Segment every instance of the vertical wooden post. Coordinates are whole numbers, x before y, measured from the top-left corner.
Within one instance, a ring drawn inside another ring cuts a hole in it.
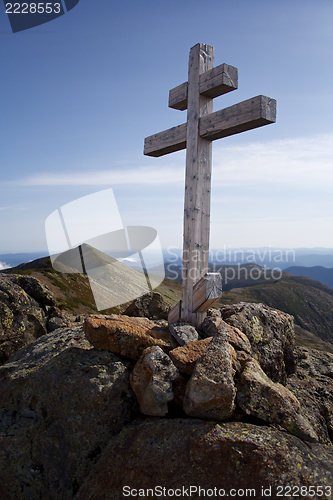
[[[199,91],[199,78],[200,74],[212,69],[214,65],[214,48],[205,44],[197,44],[191,49],[189,59],[187,111],[187,139],[185,193],[184,224],[183,263],[181,317],[195,326],[199,325],[205,318],[207,312],[197,313],[192,313],[192,307],[193,289],[194,285],[208,270],[210,210],[211,174],[212,156],[212,142],[199,136],[199,118],[213,112],[213,98],[201,95]]]

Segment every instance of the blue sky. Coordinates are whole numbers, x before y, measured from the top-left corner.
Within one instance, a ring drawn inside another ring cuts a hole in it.
[[[211,217],[211,248],[272,246],[278,248],[333,247],[333,172],[332,163],[333,141],[333,3],[329,0],[246,0],[200,2],[195,0],[142,1],[80,0],[79,4],[67,14],[47,24],[25,31],[12,34],[4,6],[0,4],[1,124],[0,253],[47,250],[44,224],[47,217],[61,206],[83,196],[112,187],[124,225],[148,225],[157,229],[163,247],[182,247],[182,231],[185,161],[185,151],[158,158],[144,157],[142,151],[145,137],[186,121],[186,113],[168,108],[168,91],[187,80],[188,53],[191,47],[199,42],[215,46],[215,66],[224,62],[239,68],[239,89],[214,100],[214,111],[260,94],[277,99],[277,123],[214,142]]]

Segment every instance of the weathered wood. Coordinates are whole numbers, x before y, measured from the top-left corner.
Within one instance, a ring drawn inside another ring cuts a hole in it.
[[[208,310],[212,305],[222,297],[222,279],[220,273],[207,273],[194,285],[193,292],[193,297],[192,312],[204,312]]]
[[[181,110],[186,110],[187,108],[188,82],[184,82],[184,83],[174,88],[169,91],[169,107],[174,109]]]
[[[199,133],[201,137],[211,140],[214,140],[236,134],[272,123],[276,122],[276,100],[260,95],[253,98],[234,105],[201,118],[199,126]]]
[[[181,301],[182,303],[181,299],[169,312],[168,317],[168,323],[169,325],[178,322],[181,316]]]
[[[187,125],[185,122],[184,124],[177,126],[159,133],[153,135],[145,139],[144,148],[144,155],[156,157],[162,156],[167,154],[181,150],[186,148],[186,137]]]
[[[198,44],[190,50],[188,80],[187,137],[185,187],[184,230],[182,280],[182,305],[181,316],[196,327],[204,320],[206,313],[192,314],[192,306],[193,286],[208,270],[210,215],[211,168],[212,160],[212,142],[202,138],[198,135],[199,121],[202,116],[209,115],[213,110],[213,99],[199,94],[198,90],[200,74],[212,69],[214,64],[214,48],[204,44]]]
[[[186,169],[185,192],[184,225],[182,299],[169,313],[169,324],[182,319],[198,326],[206,316],[206,311],[220,296],[222,288],[213,273],[207,273],[208,267],[210,211],[212,141],[271,123],[276,121],[276,100],[261,95],[213,113],[213,98],[238,88],[238,69],[225,64],[213,68],[214,48],[207,45],[198,44],[190,50],[188,81],[171,90],[169,94],[169,107],[181,110],[187,109],[187,123],[159,133],[145,139],[144,154],[150,156],[157,157],[186,148]]]
[[[213,98],[220,96],[237,89],[238,87],[238,69],[232,66],[228,65],[224,63],[224,64],[218,66],[209,71],[206,72],[200,76],[200,81],[199,90],[200,94]]]
[[[234,90],[238,89],[238,69],[224,63],[204,73],[199,76],[199,93],[208,97],[214,98]],[[169,107],[179,110],[183,110],[187,109],[188,82],[184,82],[184,83],[174,88],[169,91]]]
[[[276,122],[276,100],[260,95],[237,104],[200,118],[199,125],[199,136],[211,141],[253,129],[272,123]],[[184,124],[146,138],[144,151],[144,155],[157,157],[186,148],[186,143],[187,123]]]

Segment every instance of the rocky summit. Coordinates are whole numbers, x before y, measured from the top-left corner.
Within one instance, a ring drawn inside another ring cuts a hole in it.
[[[132,315],[89,315],[82,323],[64,315],[57,309],[51,293],[37,281],[7,275],[0,281],[3,361],[0,371],[0,500],[104,500],[145,497],[157,499],[175,496],[193,499],[249,496],[257,499],[287,497],[296,493],[303,498],[333,499],[333,355],[322,351],[295,346],[293,317],[262,304],[240,303],[209,311],[205,321],[197,328],[183,323],[167,326],[162,298],[155,296],[135,304],[128,311]],[[151,302],[154,306],[147,317],[143,317],[141,303],[148,312]]]

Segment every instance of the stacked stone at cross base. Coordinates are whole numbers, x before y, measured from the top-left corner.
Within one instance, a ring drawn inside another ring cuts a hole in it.
[[[290,485],[312,487],[322,486],[328,499],[333,497],[327,492],[333,481],[333,354],[293,346],[293,318],[263,305],[242,303],[211,311],[198,330],[186,324],[173,325],[171,332],[164,322],[157,323],[143,317],[92,315],[85,320],[84,331],[81,325],[58,329],[21,348],[0,370],[0,500],[43,498],[54,500],[116,500],[124,498],[124,486],[137,490],[162,486],[173,489],[195,485],[207,489],[254,489],[256,493],[252,498],[264,498],[261,488],[272,488],[271,498],[275,498],[278,487]]]
[[[95,347],[109,350],[115,354],[120,354],[137,362],[130,378],[131,385],[137,397],[142,413],[151,416],[167,416],[170,403],[190,417],[218,421],[242,420],[250,416],[267,423],[280,426],[299,438],[312,442],[318,442],[318,436],[306,417],[301,411],[301,406],[296,396],[282,384],[295,369],[293,354],[294,331],[293,318],[286,314],[269,308],[261,304],[240,304],[217,311],[212,310],[198,329],[186,323],[171,324],[168,331],[166,327],[157,327],[145,318],[132,319],[124,316],[120,319],[115,315],[105,316],[93,315],[86,319],[84,329],[88,339]],[[173,387],[177,396],[174,400]],[[173,348],[176,340],[178,347]]]

